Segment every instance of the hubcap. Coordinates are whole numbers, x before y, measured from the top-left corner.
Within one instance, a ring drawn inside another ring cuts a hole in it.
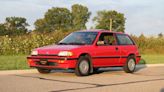
[[[79,66],[81,73],[85,74],[86,73],[88,72],[89,68],[89,66],[88,61],[85,60],[81,61],[81,62]]]
[[[130,71],[133,71],[135,67],[135,63],[134,59],[130,59],[128,63],[128,67]]]

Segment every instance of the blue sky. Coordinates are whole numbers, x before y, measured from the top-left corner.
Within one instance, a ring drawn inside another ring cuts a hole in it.
[[[71,7],[72,5],[77,3],[80,4],[87,6],[92,13],[92,14],[91,18],[87,24],[87,26],[88,30],[91,26],[94,26],[94,23],[92,22],[92,18],[95,16],[97,11],[102,10],[115,10],[119,12],[124,13],[126,18],[126,29],[125,31],[130,34],[141,35],[139,34],[143,33],[146,35],[156,35],[162,32],[164,35],[164,0],[0,0],[0,23],[2,23],[4,22],[6,17],[11,16],[16,16],[25,17],[30,25],[29,28],[32,29],[34,28],[33,23],[37,20],[35,19],[43,18],[45,12],[52,7],[65,7],[69,9],[71,9]]]

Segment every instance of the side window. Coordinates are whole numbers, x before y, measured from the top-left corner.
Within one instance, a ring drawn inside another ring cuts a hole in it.
[[[117,37],[119,45],[134,45],[133,41],[129,38],[129,36],[122,34],[117,34]]]
[[[116,40],[114,35],[112,34],[114,33],[102,33],[100,36],[98,41],[100,45],[116,45]]]

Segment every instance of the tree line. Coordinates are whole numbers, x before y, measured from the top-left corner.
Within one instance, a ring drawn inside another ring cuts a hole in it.
[[[37,19],[34,24],[35,25],[35,29],[31,31],[29,31],[27,27],[30,25],[27,22],[26,18],[20,17],[8,17],[6,18],[4,23],[0,23],[0,55],[11,55],[26,54],[30,54],[32,49],[39,47],[45,46],[46,45],[55,44],[63,38],[70,33],[74,31],[86,29],[86,24],[88,21],[91,15],[91,13],[87,7],[82,5],[76,4],[71,6],[71,10],[67,9],[68,8],[57,7],[53,7],[45,12],[44,17],[40,19]],[[94,23],[95,21],[95,26],[91,28],[100,29],[105,29],[109,30],[110,29],[111,19],[112,21],[112,31],[115,31],[124,32],[125,28],[125,21],[126,19],[123,14],[113,10],[112,11],[108,10],[101,10],[103,11],[98,11],[96,16],[93,19]],[[137,44],[141,53],[144,54],[150,54],[148,53],[155,54],[164,54],[164,49],[163,51],[164,45],[164,37],[162,33],[158,33],[158,37],[147,37],[142,34],[139,36],[131,35]]]
[[[47,12],[45,12],[44,17],[40,19],[37,19],[34,24],[35,25],[35,29],[31,31],[34,32],[47,33],[59,30],[64,32],[70,30],[74,31],[86,29],[86,24],[88,21],[91,15],[91,13],[87,7],[79,4],[74,4],[73,6],[72,4],[71,10],[61,7],[52,7],[52,8],[47,10]],[[96,16],[93,19],[96,25],[93,27],[91,28],[100,29],[105,29],[109,30],[110,25],[109,27],[110,22],[112,22],[112,30],[115,31],[124,32],[125,26],[124,27],[126,18],[125,20],[124,14],[118,12],[113,10],[101,10],[103,11],[98,11]],[[16,35],[22,35],[30,32],[27,27],[30,25],[27,22],[26,18],[21,17],[17,17],[13,16],[15,17],[7,17],[5,20],[5,22],[0,24],[0,36],[7,35],[11,36]],[[112,19],[112,21],[109,20]]]

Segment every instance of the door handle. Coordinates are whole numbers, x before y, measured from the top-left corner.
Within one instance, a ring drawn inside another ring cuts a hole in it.
[[[117,50],[118,50],[118,47],[114,48]]]

